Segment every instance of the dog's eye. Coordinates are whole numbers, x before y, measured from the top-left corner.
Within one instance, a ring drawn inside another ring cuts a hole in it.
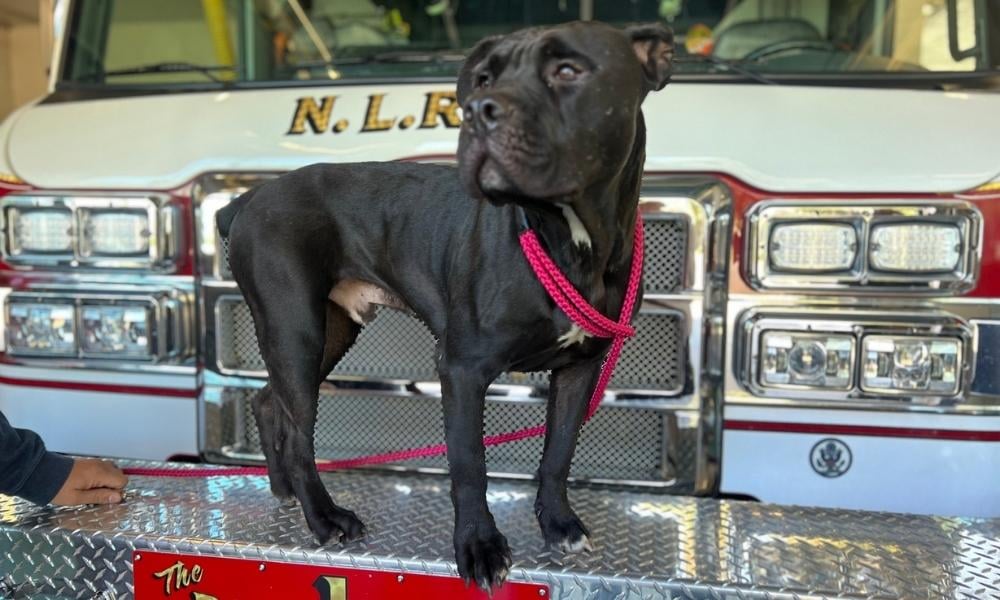
[[[557,66],[555,73],[555,78],[561,81],[573,81],[581,74],[581,70],[571,63],[562,63]]]
[[[476,81],[476,88],[485,88],[490,86],[491,80],[489,73],[483,72],[478,75]]]

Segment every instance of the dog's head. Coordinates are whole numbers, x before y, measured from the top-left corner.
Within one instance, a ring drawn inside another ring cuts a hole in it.
[[[485,39],[474,48],[460,71],[456,95],[464,111],[458,151],[461,179],[471,195],[499,202],[512,201],[533,202],[562,201],[620,172],[634,145],[640,105],[648,92],[663,89],[670,77],[673,59],[673,36],[670,30],[654,23],[622,30],[598,22],[575,22],[549,28],[533,28]]]

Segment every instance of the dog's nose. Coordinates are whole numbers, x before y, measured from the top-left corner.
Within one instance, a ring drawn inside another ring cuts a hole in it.
[[[504,116],[505,110],[501,103],[490,97],[485,97],[470,101],[463,110],[464,112],[464,118],[474,120],[477,125],[481,125],[487,130],[492,130],[497,127]]]

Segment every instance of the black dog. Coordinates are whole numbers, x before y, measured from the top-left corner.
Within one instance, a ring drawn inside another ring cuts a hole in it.
[[[436,337],[455,518],[454,543],[459,574],[487,589],[502,583],[510,566],[510,550],[488,510],[483,442],[484,397],[488,386],[501,372],[552,370],[546,434],[535,510],[546,542],[570,551],[589,547],[586,528],[568,504],[566,482],[581,423],[610,341],[586,337],[551,301],[523,257],[517,238],[524,221],[535,231],[570,281],[601,313],[617,319],[628,279],[645,144],[645,128],[640,106],[646,94],[667,84],[673,56],[672,33],[658,24],[621,30],[597,22],[577,22],[550,28],[535,28],[484,40],[476,46],[460,71],[457,95],[464,112],[458,152],[459,168],[404,163],[320,164],[293,171],[241,196],[218,215],[219,231],[230,239],[230,268],[251,310],[270,381],[253,403],[275,496],[300,500],[308,525],[322,543],[334,536],[353,539],[365,532],[357,515],[334,504],[315,470],[313,438],[318,388],[380,304],[409,311],[421,318]]]

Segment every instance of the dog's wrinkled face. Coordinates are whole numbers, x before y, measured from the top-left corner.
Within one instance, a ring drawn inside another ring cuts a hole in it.
[[[458,98],[464,112],[458,152],[461,177],[470,194],[496,201],[565,201],[588,187],[620,172],[633,147],[640,104],[648,92],[661,89],[669,79],[673,54],[673,35],[660,25],[645,25],[622,30],[596,22],[574,22],[550,28],[533,28],[481,41],[470,54],[459,75]]]

